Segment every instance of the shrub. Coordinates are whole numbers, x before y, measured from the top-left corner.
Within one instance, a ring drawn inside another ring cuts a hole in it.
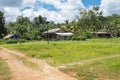
[[[75,40],[79,40],[77,41],[81,40],[80,36],[79,36],[75,38],[77,39]]]
[[[6,43],[6,39],[0,39],[0,43]]]
[[[41,36],[37,36],[36,39],[37,40],[42,40],[42,37]]]
[[[80,36],[76,36],[75,38],[75,36],[71,39],[74,40],[78,40],[79,41],[80,40],[85,41],[86,39],[86,37]]]
[[[93,38],[93,34],[89,33],[86,33],[86,38],[89,39]]]
[[[74,36],[73,35],[72,40],[76,40],[76,37]]]
[[[6,42],[6,43],[11,44],[13,44],[19,42],[15,39],[8,39]]]
[[[25,39],[19,39],[18,42],[21,43],[28,41]]]
[[[80,40],[81,40],[85,41],[86,39],[86,37],[82,37],[81,35]]]
[[[83,32],[81,35],[87,38],[88,39],[89,39],[93,38],[93,34],[92,34],[89,32]]]
[[[80,36],[76,38],[78,39],[76,40],[80,40],[85,41],[86,39],[86,37]]]

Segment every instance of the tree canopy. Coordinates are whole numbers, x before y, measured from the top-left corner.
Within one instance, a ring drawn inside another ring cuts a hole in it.
[[[0,11],[0,38],[2,38],[6,33],[6,29],[4,25],[5,25],[5,22],[4,13]]]
[[[74,20],[70,22],[69,20],[65,20],[64,23],[61,23],[55,24],[54,21],[49,21],[49,23],[47,23],[47,18],[40,15],[31,20],[27,17],[19,16],[17,17],[16,22],[9,22],[9,24],[6,24],[6,29],[4,26],[5,24],[4,12],[0,12],[0,38],[1,38],[6,34],[6,30],[7,28],[7,34],[12,33],[16,34],[20,36],[20,38],[31,40],[33,39],[38,40],[42,38],[43,36],[43,32],[47,30],[48,29],[58,28],[58,27],[70,32],[73,32],[74,34],[74,36],[82,36],[86,34],[86,33],[93,32],[103,31],[104,32],[109,32],[113,34],[113,36],[118,37],[120,37],[120,15],[114,14],[113,14],[109,16],[103,16],[102,10],[101,12],[99,8],[99,7],[96,6],[91,9],[87,10],[83,9],[79,9],[79,16],[77,16]]]

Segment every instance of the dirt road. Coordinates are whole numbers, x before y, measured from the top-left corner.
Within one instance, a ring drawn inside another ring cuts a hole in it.
[[[12,72],[12,80],[75,80],[75,79],[60,71],[58,69],[51,66],[46,63],[45,61],[36,59],[29,57],[28,57],[23,54],[19,52],[10,50],[5,48],[1,48],[0,53],[0,57],[2,57],[6,62],[10,68]]]

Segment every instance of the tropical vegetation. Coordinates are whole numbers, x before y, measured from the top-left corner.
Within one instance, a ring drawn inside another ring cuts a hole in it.
[[[56,23],[53,21],[48,21],[47,18],[40,15],[31,20],[27,17],[19,16],[17,17],[16,22],[10,22],[5,24],[5,20],[4,13],[2,12],[0,12],[0,38],[1,38],[7,34],[9,34],[11,33],[19,35],[20,38],[30,40],[41,40],[43,36],[43,32],[49,29],[58,28],[65,29],[67,31],[73,32],[74,34],[73,38],[74,37],[81,37],[91,38],[92,36],[88,34],[91,32],[107,32],[112,33],[114,37],[120,37],[120,15],[116,14],[113,14],[109,16],[103,16],[102,10],[101,12],[99,8],[100,7],[94,7],[91,9],[87,10],[83,9],[79,9],[79,14],[77,17],[76,15],[74,20],[70,22],[69,20],[64,21],[64,23]]]

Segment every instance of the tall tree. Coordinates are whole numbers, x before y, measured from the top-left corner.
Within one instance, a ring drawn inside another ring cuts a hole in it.
[[[5,25],[5,22],[4,13],[0,11],[0,38],[1,38],[5,35],[7,31],[4,25]]]
[[[104,21],[103,17],[104,18],[102,15],[102,13],[99,9],[99,7],[93,7],[93,9],[88,10],[80,9],[80,17],[78,21],[78,24],[82,32],[87,31],[98,31],[104,26],[100,24]]]
[[[120,15],[116,14],[112,14],[111,16],[107,16],[106,19],[107,19],[105,28],[107,32],[108,31],[111,32],[114,36],[119,37],[120,37]]]

